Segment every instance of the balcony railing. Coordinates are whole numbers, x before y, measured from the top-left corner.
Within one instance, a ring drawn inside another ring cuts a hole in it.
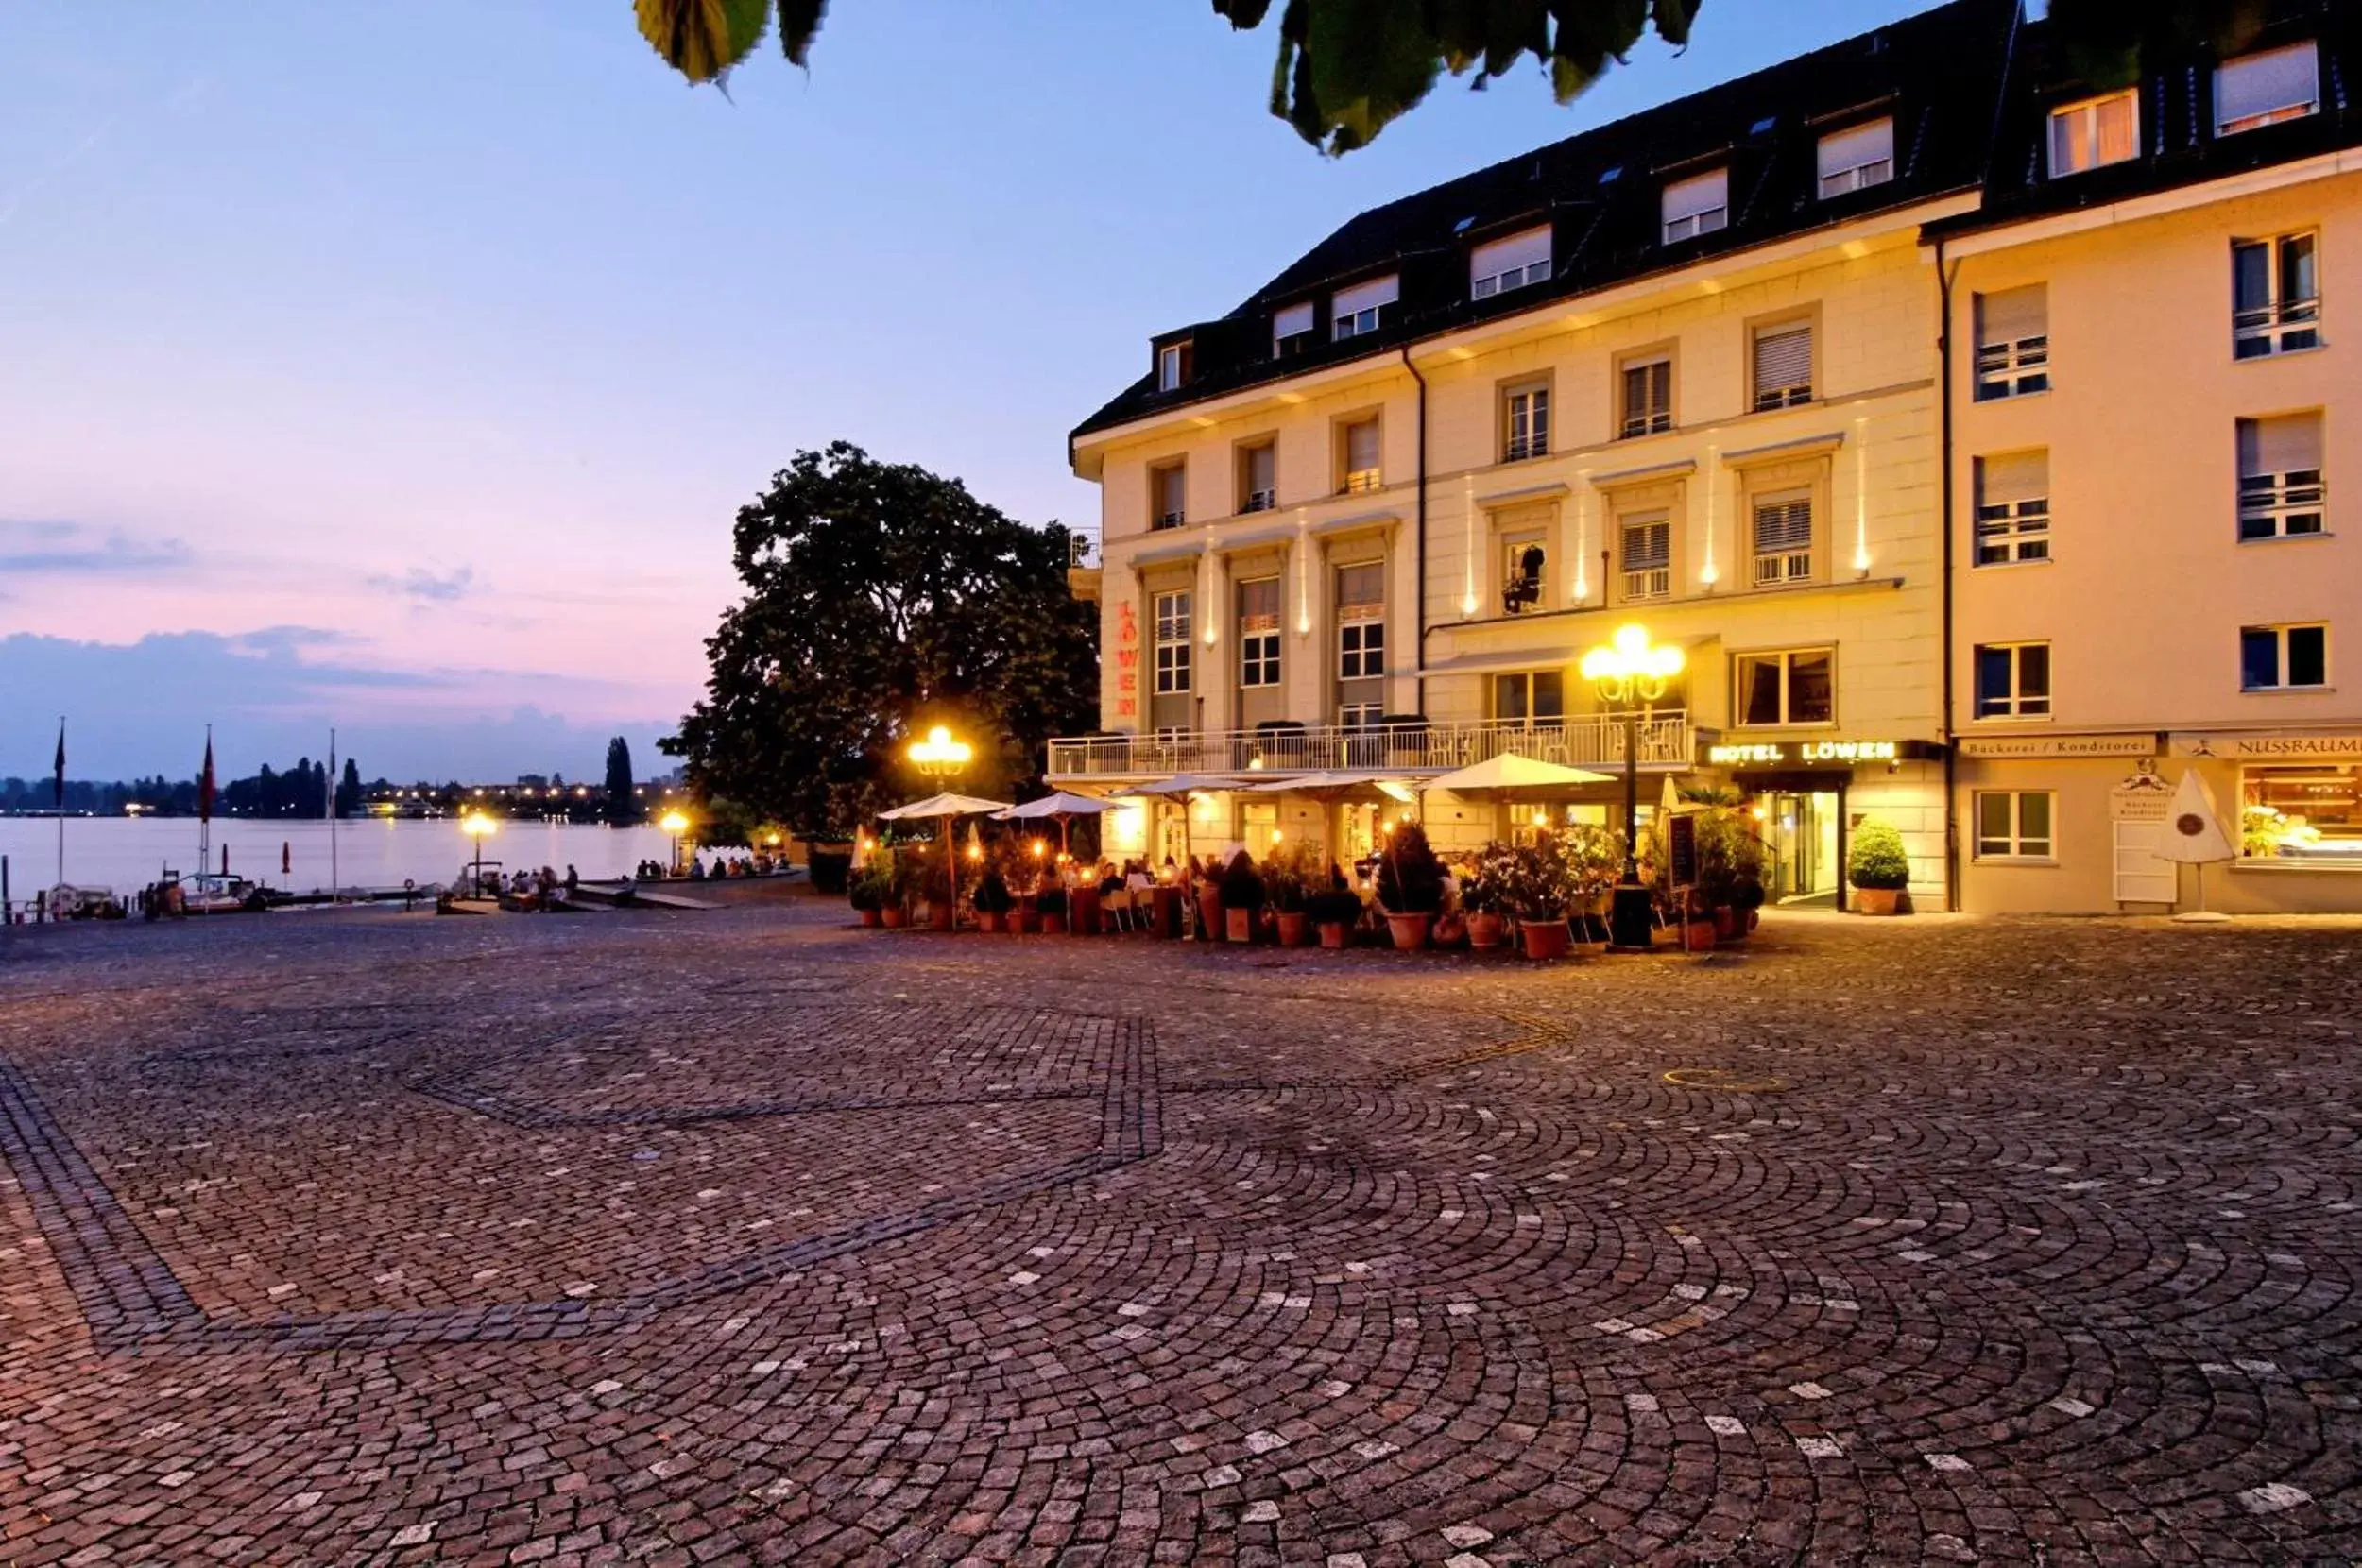
[[[1616,714],[1589,714],[1555,719],[1463,723],[1407,722],[1362,727],[1290,725],[1252,730],[1053,740],[1050,743],[1048,774],[1054,778],[1140,777],[1191,774],[1307,773],[1371,769],[1398,771],[1407,777],[1435,774],[1511,754],[1573,766],[1620,770],[1624,762],[1624,722]],[[1638,761],[1646,767],[1688,767],[1695,757],[1692,729],[1686,711],[1667,708],[1649,715],[1638,726]]]

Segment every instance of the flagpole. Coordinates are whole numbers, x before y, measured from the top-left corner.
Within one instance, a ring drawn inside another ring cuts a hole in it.
[[[64,885],[65,844],[65,820],[63,808],[65,777],[65,717],[61,715],[60,735],[56,758],[54,795],[57,813],[58,844],[57,860],[58,863],[57,885]]]
[[[340,785],[337,775],[336,729],[332,725],[329,755],[327,810],[330,826],[332,862],[331,903],[338,902],[340,880],[338,866],[337,839],[338,825],[337,795]]]

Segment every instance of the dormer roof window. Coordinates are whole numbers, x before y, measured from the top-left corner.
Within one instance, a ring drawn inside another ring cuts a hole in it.
[[[1819,196],[1826,199],[1891,181],[1894,176],[1893,120],[1886,117],[1828,133],[1820,139],[1818,153]]]
[[[2139,144],[2138,94],[2134,88],[2062,105],[2050,111],[2048,175],[2055,179],[2129,161],[2137,155]]]
[[[1278,358],[1302,351],[1310,346],[1314,326],[1314,306],[1309,300],[1281,307],[1273,314],[1273,356]]]
[[[1669,245],[1725,229],[1728,224],[1728,170],[1717,168],[1667,186],[1662,196],[1663,241]]]
[[[2320,101],[2318,46],[2314,41],[2307,41],[2223,61],[2214,73],[2215,123],[2217,136],[2229,135],[2288,120],[2307,117],[2319,112]]]
[[[1496,295],[1548,281],[1552,271],[1552,231],[1547,223],[1475,247],[1470,259],[1470,298],[1481,300]]]
[[[1156,383],[1157,390],[1164,393],[1177,390],[1192,379],[1192,342],[1184,340],[1161,347],[1157,353]]]
[[[1337,291],[1332,303],[1332,340],[1341,341],[1374,333],[1382,326],[1387,309],[1399,299],[1399,276],[1391,274]]]

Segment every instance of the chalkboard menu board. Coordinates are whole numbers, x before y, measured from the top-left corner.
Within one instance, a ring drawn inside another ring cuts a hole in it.
[[[1698,883],[1697,817],[1690,813],[1677,813],[1669,818],[1668,828],[1670,883],[1673,887],[1692,887]]]

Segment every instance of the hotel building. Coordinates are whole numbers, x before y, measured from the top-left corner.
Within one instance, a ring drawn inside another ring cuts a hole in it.
[[[1920,908],[2110,909],[2154,804],[2127,776],[2205,767],[2230,812],[2254,793],[2306,820],[2277,861],[2327,861],[2362,819],[2353,803],[2362,702],[2330,686],[2326,625],[2362,585],[2321,499],[2338,441],[2327,299],[2358,251],[2342,7],[2293,10],[2249,58],[2151,72],[2125,101],[2069,81],[2011,0],[1963,0],[1361,213],[1225,315],[1153,337],[1143,376],[1072,434],[1073,468],[1101,486],[1103,673],[1102,731],[1052,744],[1050,773],[1062,785],[1170,789],[1170,797],[1114,819],[1115,848],[1162,856],[1309,836],[1344,861],[1368,851],[1384,820],[1415,809],[1445,849],[1531,831],[1536,809],[1420,788],[1446,771],[1510,752],[1618,776],[1571,791],[1549,812],[1618,821],[1625,730],[1579,676],[1581,656],[1629,620],[1685,650],[1687,670],[1637,731],[1645,800],[1673,780],[1742,792],[1772,852],[1774,899],[1834,901],[1851,827],[1874,815],[1902,829]],[[2362,907],[2362,882],[2280,867],[2234,881],[2256,907]],[[2271,775],[2245,748],[2294,739],[2321,742]]]

